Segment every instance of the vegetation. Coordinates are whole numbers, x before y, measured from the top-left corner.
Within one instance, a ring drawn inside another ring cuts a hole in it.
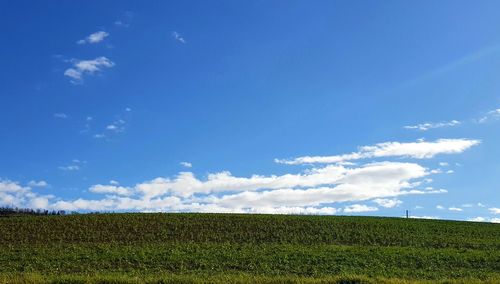
[[[25,215],[32,215],[36,216],[49,215],[65,215],[65,211],[59,210],[51,210],[53,211],[46,210],[36,209],[38,210],[23,208],[22,208],[0,207],[0,217],[9,217]]]
[[[500,224],[394,218],[207,214],[84,214],[60,216],[23,216],[0,218],[0,283],[14,281],[27,283],[40,282],[55,282],[92,283],[113,282],[134,283],[138,282],[191,283],[235,282],[242,283],[386,283],[421,281],[470,283],[479,282],[500,283]]]

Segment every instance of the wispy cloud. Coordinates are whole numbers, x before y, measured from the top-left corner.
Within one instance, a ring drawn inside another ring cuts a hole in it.
[[[500,208],[498,208],[492,207],[494,208],[489,208],[489,211],[493,214],[500,214]]]
[[[125,21],[120,20],[116,20],[114,23],[115,26],[127,28],[131,25],[128,23],[123,22]]]
[[[190,168],[192,167],[192,163],[188,162],[180,162],[180,165],[186,168]]]
[[[131,23],[135,15],[132,11],[127,11],[123,13],[122,14],[117,20],[115,20],[114,24],[116,27],[127,28],[131,26]]]
[[[63,166],[59,166],[58,169],[64,171],[78,171],[87,163],[86,161],[82,161],[77,159],[73,159],[69,164]]]
[[[56,118],[60,119],[64,119],[69,118],[67,117],[69,116],[64,113],[54,113],[54,115],[52,115]]]
[[[64,75],[70,78],[73,84],[79,84],[83,83],[83,75],[93,75],[100,72],[105,68],[109,68],[114,67],[115,63],[105,57],[101,56],[92,60],[82,60],[74,59],[70,61],[73,65],[72,67],[65,70]]]
[[[126,129],[126,121],[121,118],[120,119],[121,115],[117,115],[117,118],[113,121],[105,126],[104,130],[100,133],[94,135],[94,138],[108,138],[117,134],[124,133]],[[128,112],[127,110],[124,111]]]
[[[484,123],[494,119],[499,119],[500,117],[500,109],[496,109],[488,112],[486,114],[479,118],[474,120],[475,122],[480,123]]]
[[[386,199],[378,198],[373,200],[373,202],[374,202],[380,206],[386,208],[391,208],[399,206],[402,202],[401,200],[393,199]]]
[[[405,129],[413,129],[422,131],[426,131],[431,129],[447,127],[451,127],[456,126],[461,124],[461,122],[457,120],[452,120],[450,121],[433,123],[435,122],[430,122],[414,125],[404,126]]]
[[[173,31],[171,34],[174,39],[179,42],[185,44],[186,42],[185,38],[178,33],[179,32]]]
[[[88,116],[83,119],[83,128],[79,131],[81,135],[82,134],[89,134],[95,138],[109,138],[117,134],[125,132],[126,128],[127,121],[124,119],[128,119],[133,109],[127,107],[119,113],[115,115],[113,120],[109,119],[107,123],[103,125],[99,123],[99,119],[92,116]]]
[[[29,181],[27,185],[30,187],[37,187],[42,188],[47,187],[49,186],[47,182],[43,180],[38,181],[32,180],[30,181]]]
[[[476,124],[480,124],[495,120],[500,120],[500,109],[493,109],[495,110],[488,111],[480,116],[475,118],[470,119],[458,120],[454,120],[439,122],[429,122],[413,125],[404,126],[405,129],[424,131],[428,131],[428,130],[432,129],[457,126],[463,124],[469,124],[471,123]]]
[[[60,170],[69,171],[76,171],[80,170],[80,166],[78,165],[68,165],[66,166],[60,166],[59,168]]]
[[[90,132],[92,127],[91,127],[93,119],[93,117],[92,116],[88,116],[85,118],[84,125],[84,126],[82,130],[80,130],[80,133],[86,133]]]
[[[295,158],[290,160],[284,159],[275,159],[275,162],[285,164],[295,165],[300,164],[327,163],[331,164],[348,161],[372,158],[393,157],[404,157],[422,159],[431,158],[439,154],[447,154],[460,153],[480,143],[480,140],[468,139],[440,139],[432,142],[422,141],[404,143],[398,142],[389,142],[381,143],[371,146],[366,146],[360,147],[359,151],[348,154],[329,156],[306,156]]]
[[[94,44],[98,43],[102,41],[107,37],[109,36],[109,33],[108,33],[104,31],[100,31],[93,33],[88,36],[85,38],[77,41],[77,43],[81,45],[84,44]]]
[[[357,204],[353,204],[355,205],[346,206],[343,211],[343,212],[348,213],[356,213],[369,212],[378,211],[378,208],[376,207],[372,207],[365,205]]]
[[[413,86],[419,83],[427,81],[433,79],[457,69],[457,68],[464,67],[494,54],[500,52],[500,45],[492,45],[470,53],[465,55],[462,57],[452,61],[448,63],[438,67],[422,75],[407,81],[403,83],[400,87],[406,87]]]
[[[119,119],[106,126],[106,130],[115,133],[120,133],[125,131],[125,122],[123,119]]]

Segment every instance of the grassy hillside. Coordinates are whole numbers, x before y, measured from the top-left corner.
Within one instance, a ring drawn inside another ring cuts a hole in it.
[[[340,282],[347,279],[369,282],[376,281],[428,280],[461,279],[466,283],[473,281],[500,282],[500,224],[389,218],[355,217],[294,216],[202,214],[101,214],[96,215],[43,216],[0,217],[0,282],[16,281],[48,281],[66,279],[74,282],[92,280],[148,281],[201,282],[237,281],[242,282],[289,282],[325,281]]]

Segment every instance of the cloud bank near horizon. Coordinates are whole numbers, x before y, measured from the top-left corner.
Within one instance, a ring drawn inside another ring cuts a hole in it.
[[[273,213],[278,214],[328,214],[373,212],[383,208],[395,208],[403,202],[397,198],[404,196],[447,193],[446,189],[435,189],[427,184],[433,181],[428,177],[444,173],[438,169],[427,168],[413,161],[392,161],[382,160],[356,164],[342,163],[347,161],[371,158],[383,159],[393,157],[402,157],[415,160],[429,159],[439,154],[454,154],[461,153],[473,146],[479,144],[480,140],[462,139],[442,139],[432,142],[419,141],[407,143],[395,142],[378,143],[372,146],[362,146],[358,152],[336,156],[299,158],[283,164],[309,164],[314,163],[327,164],[319,167],[313,166],[298,173],[289,173],[281,175],[252,175],[248,177],[234,176],[228,170],[209,174],[204,178],[198,178],[193,172],[183,171],[172,177],[159,177],[130,186],[121,185],[115,181],[105,184],[94,184],[87,191],[98,196],[93,199],[78,198],[74,200],[67,200],[48,194],[40,194],[34,187],[9,180],[0,180],[0,204],[7,206],[26,207],[75,211],[131,211],[154,212],[160,211],[179,212]]]

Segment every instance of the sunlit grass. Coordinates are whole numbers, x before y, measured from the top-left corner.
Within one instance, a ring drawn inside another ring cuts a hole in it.
[[[140,283],[144,282],[181,283],[413,283],[437,283],[449,283],[500,282],[500,224],[390,218],[204,214],[99,214],[64,216],[31,216],[0,218],[0,282],[35,283]]]

